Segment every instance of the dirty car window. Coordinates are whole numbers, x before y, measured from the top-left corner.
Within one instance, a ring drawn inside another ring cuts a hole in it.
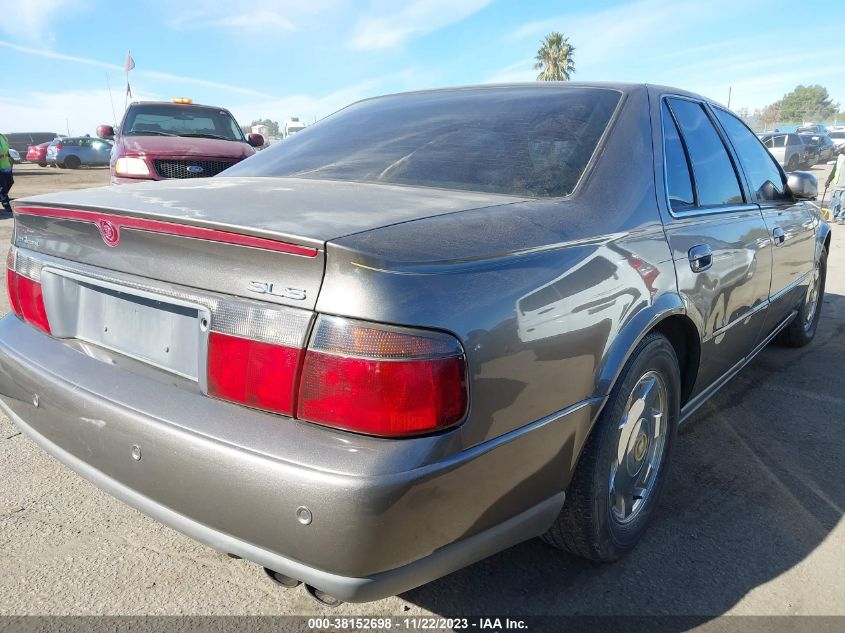
[[[391,96],[359,102],[223,172],[222,176],[281,176],[412,185],[533,196],[562,196],[570,194],[584,171],[620,98],[620,92],[600,88],[490,89],[439,91]]]

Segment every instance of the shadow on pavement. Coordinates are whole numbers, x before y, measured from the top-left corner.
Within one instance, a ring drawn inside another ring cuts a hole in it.
[[[819,331],[812,345],[798,350],[771,345],[689,421],[679,435],[661,508],[643,542],[628,558],[611,565],[595,565],[558,552],[535,539],[403,595],[404,599],[446,617],[478,615],[720,615],[730,609],[751,590],[775,578],[806,558],[840,521],[845,507],[845,434],[841,433],[845,424],[845,296],[827,294]],[[772,607],[771,613],[789,613],[786,598]]]

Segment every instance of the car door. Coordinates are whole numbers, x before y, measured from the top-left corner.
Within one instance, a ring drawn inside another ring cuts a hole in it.
[[[764,139],[764,144],[776,161],[781,165],[785,165],[787,160],[786,151],[786,135],[774,135]]]
[[[79,144],[79,148],[78,155],[83,165],[89,165],[96,164],[97,160],[97,152],[93,146],[93,140],[89,138],[81,138]]]
[[[109,163],[110,155],[110,146],[105,142],[98,139],[93,139],[91,142],[92,152],[91,165],[103,165]]]
[[[765,322],[772,266],[771,240],[757,204],[748,199],[748,192],[722,136],[704,103],[683,97],[668,96],[661,99],[660,114],[664,151],[664,177],[666,188],[665,230],[675,263],[678,288],[687,306],[687,313],[696,324],[702,336],[700,369],[692,395],[697,394],[727,373],[745,358],[759,344]]]
[[[770,303],[767,330],[776,328],[802,300],[813,266],[815,255],[815,219],[806,203],[793,198],[787,186],[787,177],[746,126],[732,114],[720,108],[713,109],[737,154],[748,181],[748,186],[761,209],[762,215],[773,244],[772,254],[773,266],[770,294]]]

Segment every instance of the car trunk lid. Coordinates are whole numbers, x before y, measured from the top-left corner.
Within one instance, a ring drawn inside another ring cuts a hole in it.
[[[220,293],[310,309],[314,307],[324,271],[325,243],[334,238],[420,218],[486,206],[512,203],[522,200],[513,196],[401,186],[286,178],[216,178],[191,181],[150,182],[127,187],[109,187],[49,194],[16,201],[17,223],[16,242],[19,247],[107,269]]]

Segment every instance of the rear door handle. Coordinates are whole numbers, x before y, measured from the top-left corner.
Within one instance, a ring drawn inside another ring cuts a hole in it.
[[[712,250],[710,246],[702,243],[701,245],[697,245],[689,249],[688,256],[691,270],[696,273],[704,271],[708,269],[712,266]]]
[[[783,245],[786,239],[786,235],[784,231],[781,227],[775,227],[772,232],[772,239],[775,246],[779,247]]]

